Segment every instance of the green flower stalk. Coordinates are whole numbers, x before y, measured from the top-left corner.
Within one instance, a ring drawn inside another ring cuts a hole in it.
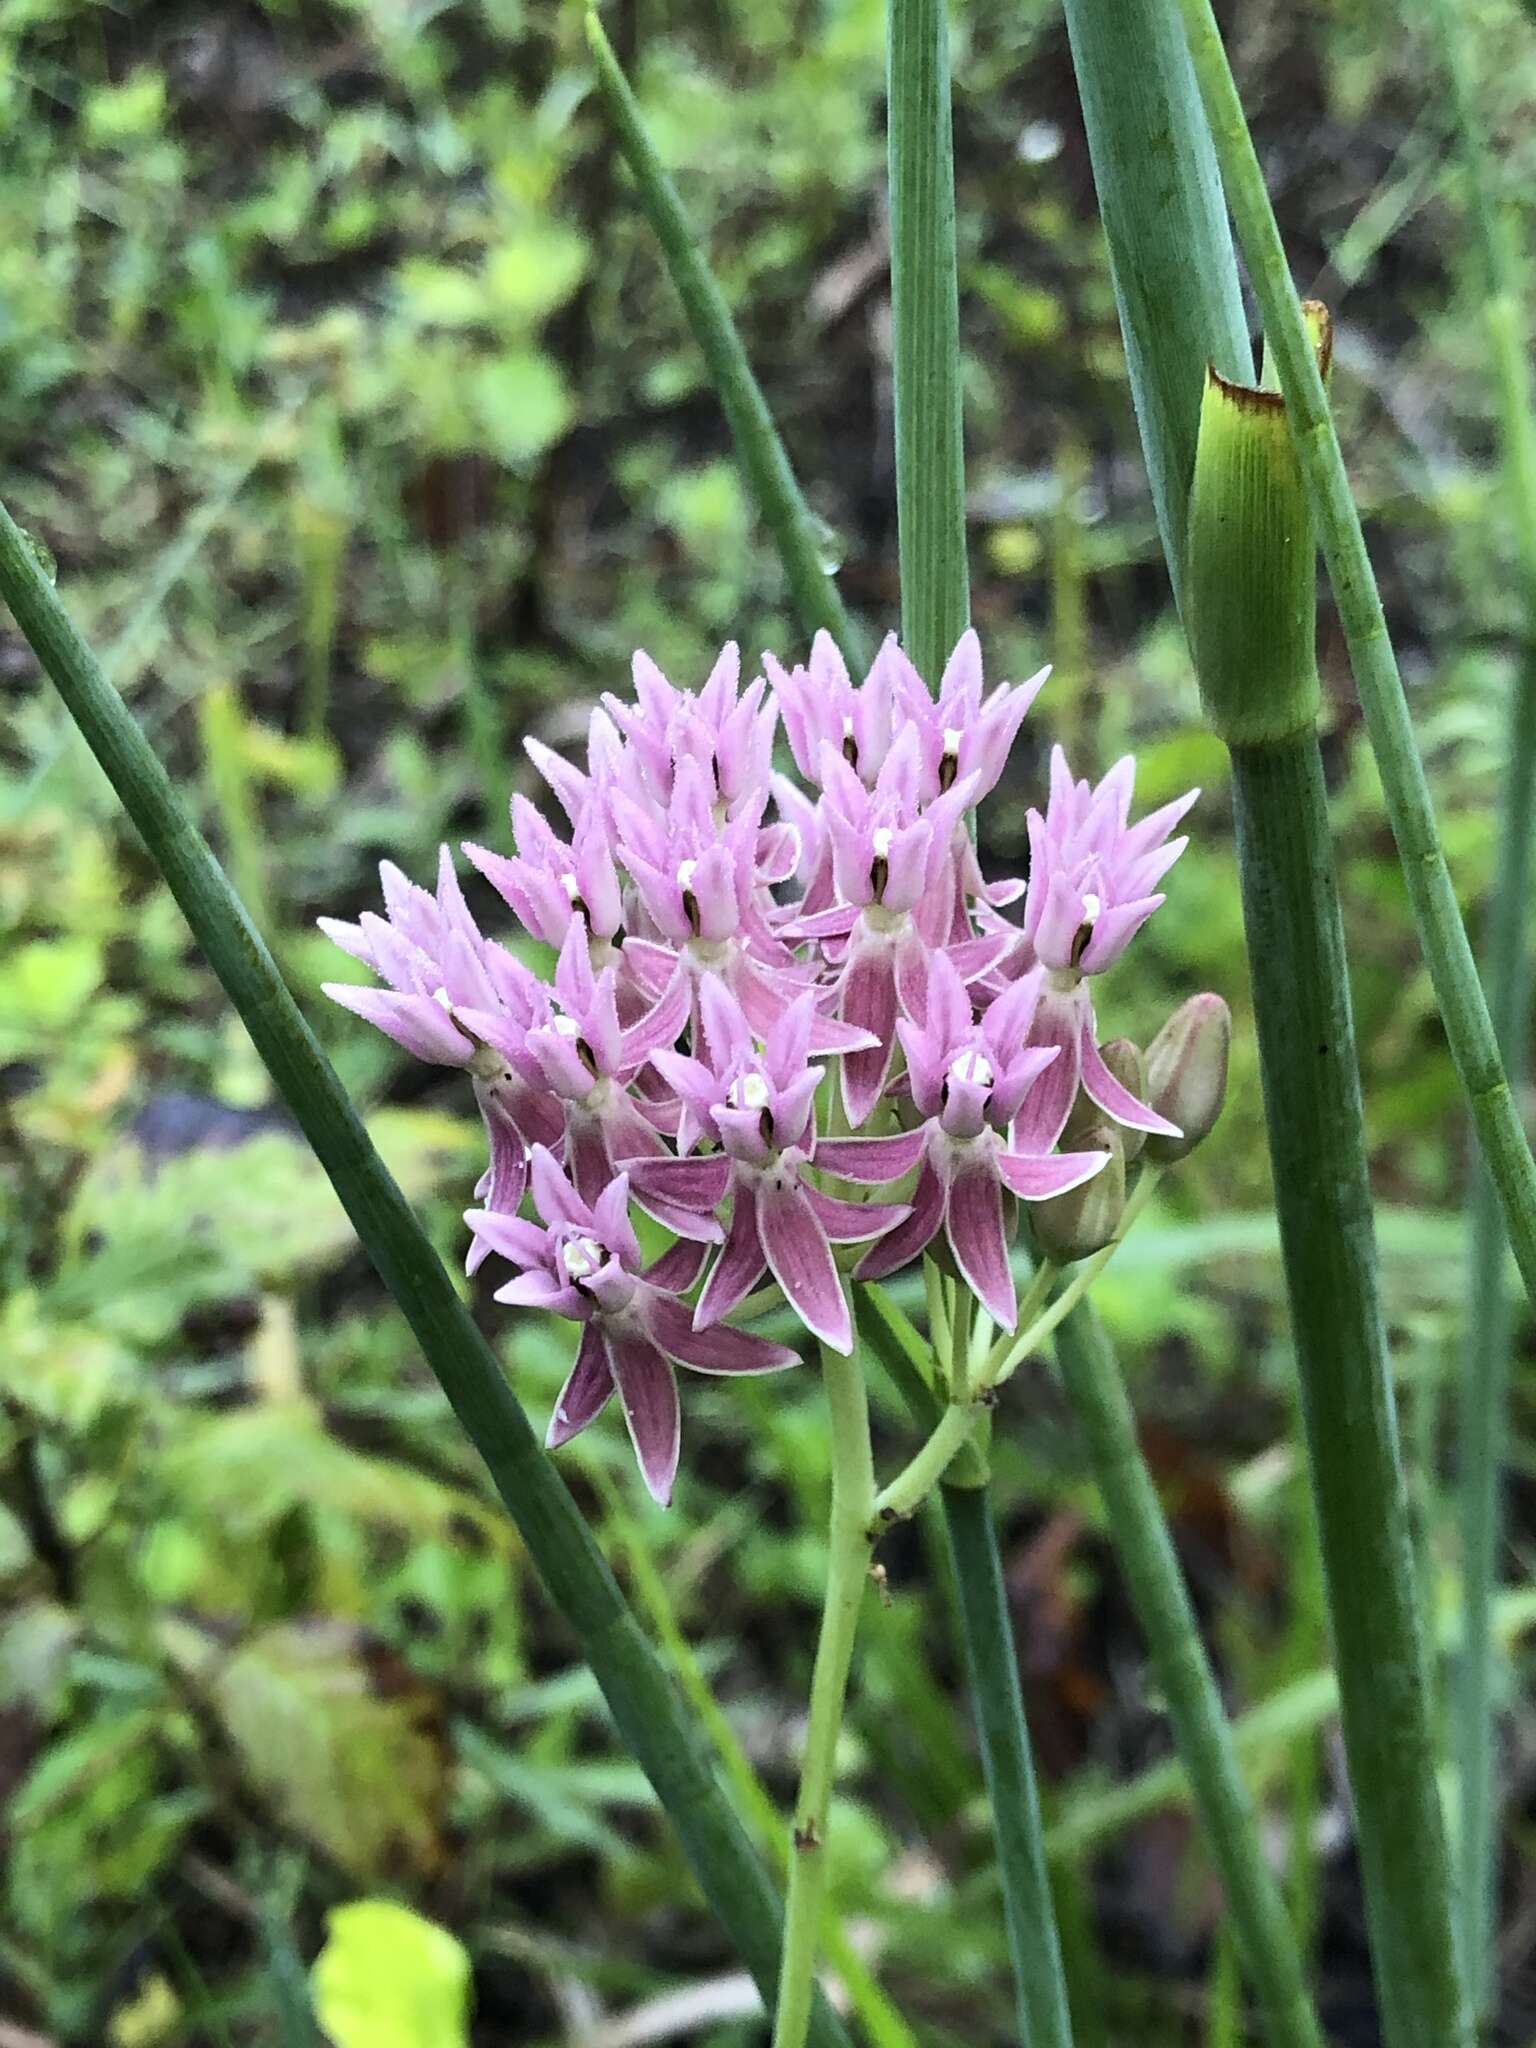
[[[1240,875],[1274,1177],[1312,1483],[1318,1508],[1329,1610],[1380,2007],[1388,2048],[1446,2048],[1470,2038],[1452,1946],[1451,1901],[1390,1368],[1377,1294],[1374,1233],[1352,1015],[1316,721],[1315,578],[1311,515],[1281,395],[1229,383],[1213,372],[1207,378],[1191,505],[1185,605],[1207,714],[1231,753]]]

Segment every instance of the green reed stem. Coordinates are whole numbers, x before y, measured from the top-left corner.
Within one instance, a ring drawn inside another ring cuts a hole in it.
[[[1384,2039],[1389,2048],[1453,2048],[1472,2039],[1452,1948],[1451,1893],[1429,1720],[1428,1680],[1416,1605],[1412,1554],[1389,1365],[1376,1288],[1373,1223],[1348,979],[1320,754],[1314,729],[1308,727],[1286,738],[1231,748],[1242,895],[1283,1255],[1300,1376],[1301,1406],[1320,1529],[1333,1644]]]
[[[1110,1346],[1091,1307],[1084,1302],[1061,1324],[1056,1350],[1066,1390],[1085,1440],[1121,1569],[1147,1642],[1200,1820],[1221,1877],[1233,1928],[1250,1982],[1260,2001],[1266,2039],[1273,2048],[1322,2048],[1323,2038],[1313,2013],[1293,1931],[1279,1886],[1265,1858],[1258,1822],[1155,1487],[1139,1446],[1135,1416]]]
[[[948,24],[946,0],[890,0],[888,44],[888,126],[895,431],[903,640],[907,653],[934,689],[954,644],[968,625],[969,607]]]
[[[768,406],[754,376],[725,298],[701,251],[674,184],[656,152],[637,103],[594,9],[587,12],[586,31],[598,83],[618,142],[635,182],[637,199],[658,244],[730,428],[743,474],[778,550],[796,610],[807,630],[827,629],[851,664],[860,666],[865,654],[864,636],[849,615],[827,565],[829,534],[805,501]]]
[[[1173,0],[1146,0],[1132,8],[1107,0],[1066,0],[1066,20],[1110,261],[1132,391],[1157,518],[1176,600],[1183,611],[1185,540],[1205,367],[1208,362],[1229,378],[1248,380],[1252,357],[1220,179],[1208,127],[1202,119],[1188,49]]]
[[[876,1491],[863,1360],[857,1352],[846,1358],[824,1346],[822,1357],[830,1436],[832,1484],[828,1534],[828,1574],[793,1831],[782,1960],[771,2048],[804,2048],[811,2011],[818,1943],[826,1895],[829,1817],[837,1748],[859,1615],[869,1575],[870,1549],[868,1530]]]
[[[555,1608],[568,1620],[626,1743],[643,1767],[675,1828],[703,1894],[769,1998],[777,1978],[781,1910],[775,1888],[751,1845],[670,1679],[630,1612],[574,1500],[546,1455],[501,1369],[289,993],[259,933],[177,796],[167,773],[57,598],[20,530],[0,505],[0,593],[102,766],[247,1029],[269,1073],[327,1174],[385,1285],[400,1308],[529,1549]],[[826,2048],[847,2048],[843,2025],[823,2002],[813,2017],[812,2036]]]
[[[1045,1849],[1040,1802],[1028,1738],[1015,1643],[991,1505],[986,1490],[947,1478],[939,1489],[955,1575],[968,1686],[978,1727],[985,1782],[992,1812],[1010,1954],[1017,1993],[1019,2036],[1026,2048],[1071,2048],[1072,2028]]]
[[[1455,12],[1448,0],[1431,0],[1471,202],[1474,263],[1496,389],[1506,508],[1513,530],[1523,590],[1525,655],[1509,704],[1496,873],[1485,948],[1490,1011],[1511,1084],[1518,1087],[1526,1066],[1526,1019],[1531,979],[1529,902],[1533,835],[1536,831],[1536,412],[1511,213],[1498,197],[1496,168],[1473,74],[1473,22]],[[1492,1997],[1498,1858],[1492,1609],[1497,1570],[1514,1315],[1504,1277],[1505,1241],[1496,1191],[1485,1170],[1478,1170],[1473,1199],[1465,1348],[1458,1431],[1458,1497],[1463,1579],[1463,1624],[1454,1708],[1454,1741],[1459,1783],[1458,1871],[1462,1965],[1475,2010],[1482,2014]]]
[[[1400,676],[1314,348],[1290,274],[1261,170],[1209,0],[1178,0],[1234,221],[1262,314],[1336,602],[1410,900],[1456,1069],[1469,1104],[1528,1296],[1536,1297],[1536,1167],[1502,1063],[1494,1028],[1450,878]]]

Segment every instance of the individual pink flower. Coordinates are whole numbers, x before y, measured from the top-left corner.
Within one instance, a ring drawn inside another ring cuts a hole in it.
[[[636,1200],[659,1216],[688,1207],[712,1223],[716,1209],[729,1197],[732,1212],[723,1247],[696,1306],[695,1321],[704,1329],[731,1312],[770,1273],[811,1334],[845,1355],[852,1351],[853,1335],[848,1303],[830,1246],[867,1241],[900,1223],[908,1211],[901,1205],[848,1202],[829,1196],[804,1177],[817,1152],[813,1099],[825,1070],[808,1062],[816,999],[810,990],[795,1002],[760,1053],[742,1008],[719,980],[711,977],[700,991],[708,1060],[658,1052],[655,1063],[675,1089],[683,1107],[680,1146],[703,1134],[721,1146],[720,1152],[637,1159],[627,1165]]]
[[[794,1351],[723,1324],[700,1331],[678,1294],[696,1275],[703,1248],[680,1244],[648,1267],[642,1267],[640,1247],[628,1217],[629,1183],[621,1174],[592,1205],[583,1201],[546,1148],[535,1147],[531,1163],[533,1196],[543,1224],[495,1212],[470,1211],[466,1218],[480,1243],[522,1270],[494,1296],[502,1303],[551,1311],[585,1325],[574,1366],[558,1397],[546,1439],[552,1449],[594,1421],[616,1389],[647,1488],[660,1503],[669,1501],[679,1459],[681,1414],[673,1365],[713,1374],[762,1373],[796,1364]]]
[[[687,1017],[687,991],[678,984],[627,1027],[620,1022],[617,967],[611,965],[594,974],[585,923],[579,916],[572,920],[556,966],[552,1002],[545,991],[541,1013],[528,1022],[468,1010],[462,1022],[499,1051],[527,1086],[560,1106],[564,1124],[563,1161],[583,1199],[594,1201],[619,1170],[620,1162],[642,1152],[664,1150],[657,1120],[676,1122],[665,1109],[631,1092],[633,1084],[656,1050],[674,1045]]]
[[[1027,817],[1032,859],[1022,929],[1034,959],[1049,970],[1032,1031],[1036,1044],[1056,1046],[1062,1055],[1031,1103],[1028,1131],[1031,1143],[1047,1148],[1058,1139],[1080,1088],[1114,1120],[1133,1129],[1177,1137],[1177,1128],[1134,1096],[1113,1076],[1098,1052],[1096,1015],[1087,978],[1111,966],[1164,898],[1156,886],[1187,845],[1186,837],[1169,840],[1168,834],[1198,798],[1198,789],[1164,805],[1134,826],[1128,821],[1136,764],[1127,755],[1095,786],[1072,778],[1062,749],[1052,748],[1047,812],[1031,811]]]
[[[1102,1168],[1110,1155],[1101,1151],[1058,1154],[1033,1147],[1020,1136],[1021,1112],[1058,1057],[1056,1049],[1027,1043],[1043,976],[1041,969],[1011,985],[976,1022],[970,995],[947,957],[938,953],[931,962],[923,1025],[902,1020],[896,1025],[906,1057],[912,1102],[923,1121],[919,1128],[891,1135],[824,1140],[817,1149],[817,1164],[830,1173],[868,1185],[881,1185],[921,1166],[909,1216],[864,1253],[856,1270],[859,1279],[883,1278],[920,1254],[942,1227],[959,1271],[995,1322],[1011,1331],[1017,1322],[1017,1299],[1009,1252],[1009,1196],[1041,1200],[1083,1184]]]
[[[607,826],[597,806],[585,809],[574,826],[570,842],[562,841],[528,799],[515,794],[510,805],[516,855],[507,857],[466,841],[464,854],[502,896],[529,934],[558,949],[564,942],[574,917],[581,917],[598,952],[610,951],[624,924],[620,881],[614,865]]]
[[[932,951],[952,939],[953,841],[977,789],[973,778],[961,779],[927,802],[922,797],[922,742],[918,728],[908,723],[892,746],[871,790],[827,744],[822,753],[823,809],[838,901],[831,908],[801,916],[792,931],[824,942],[846,940],[837,983],[838,1012],[844,1024],[870,1034],[871,1048],[845,1056],[841,1075],[844,1101],[850,1124],[862,1124],[885,1086],[893,1053],[897,1015],[921,1017]],[[1007,938],[997,935],[963,939],[956,952],[965,972],[976,976],[1001,953]]]
[[[323,984],[323,993],[380,1029],[424,1062],[468,1070],[487,1133],[491,1164],[478,1189],[497,1206],[515,1211],[526,1185],[528,1145],[558,1142],[561,1124],[558,1108],[516,1071],[495,1044],[466,1021],[472,1015],[522,1029],[541,1014],[547,1002],[537,978],[503,947],[481,934],[459,888],[447,847],[440,850],[436,895],[412,883],[389,861],[380,866],[387,917],[365,911],[356,925],[321,917],[319,926],[345,951],[369,965],[389,987],[378,989],[349,984]]]

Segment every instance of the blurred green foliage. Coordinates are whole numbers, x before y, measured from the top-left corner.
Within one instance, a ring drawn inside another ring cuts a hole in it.
[[[597,2018],[731,1966],[460,1439],[99,776],[14,638],[0,654],[0,1828],[0,2015],[57,2042],[155,2048],[316,2040],[305,1975],[331,1910],[365,1894],[411,1904],[462,1940],[475,1970],[477,2043],[598,2039]],[[423,875],[441,837],[504,840],[507,791],[534,787],[519,735],[569,743],[637,644],[690,680],[724,635],[786,651],[797,643],[709,391],[588,94],[579,9],[548,0],[13,0],[0,11],[0,427],[6,500],[57,556],[61,586],[200,811],[301,994],[348,970],[311,921],[370,902],[382,853]],[[1094,770],[1134,746],[1144,803],[1207,785],[1168,903],[1112,985],[1113,1027],[1146,1039],[1185,993],[1215,986],[1237,1012],[1232,1100],[1216,1136],[1177,1176],[1101,1287],[1235,1706],[1309,1679],[1324,1658],[1315,1568],[1290,1445],[1289,1388],[1225,791],[1161,579],[1060,23],[1044,0],[958,9],[956,114],[977,615],[996,674],[1059,666],[983,828],[990,863],[1017,863],[1050,740]],[[1515,588],[1491,492],[1486,404],[1423,53],[1382,0],[1296,17],[1241,7],[1237,51],[1301,277],[1334,303],[1337,397],[1465,894],[1485,886]],[[740,321],[855,605],[881,630],[896,618],[881,125],[883,10],[872,0],[619,1],[609,23]],[[1058,1868],[1083,2045],[1240,2039],[1210,1880],[1180,1809],[1130,1817],[1086,1848],[1072,1828],[1167,1746],[1072,1438],[1045,1370],[1020,1375],[995,1429],[1012,1596],[1050,1805],[1073,1846]],[[1006,2039],[1010,2010],[981,1797],[933,1530],[918,1524],[887,1546],[893,1601],[868,1636],[847,1747],[837,1892],[860,1944],[925,2041]],[[639,1500],[619,1433],[604,1426],[564,1455],[615,1558],[642,1539],[749,1756],[783,1794],[808,1670],[826,1456],[810,1381],[688,1386],[685,1473],[670,1515]],[[1324,626],[1329,747],[1397,1355],[1420,1472],[1427,1582],[1438,1583],[1440,1403],[1456,1331],[1464,1152],[1447,1065],[1337,646]],[[450,1260],[479,1157],[465,1097],[344,1017],[316,1022]],[[1362,1953],[1347,1872],[1325,1862],[1337,1777],[1312,1722],[1251,1754],[1278,1818],[1295,1824],[1292,1888],[1345,2042]],[[1536,191],[1529,26],[1504,0],[1478,0],[1475,22],[1512,191]],[[521,1393],[542,1413],[567,1366],[568,1332],[493,1314]],[[1516,1451],[1531,1466],[1530,1369],[1521,1361]],[[745,2043],[752,2024],[723,2015],[698,2038]],[[901,1409],[880,1390],[883,1438],[900,1442]]]

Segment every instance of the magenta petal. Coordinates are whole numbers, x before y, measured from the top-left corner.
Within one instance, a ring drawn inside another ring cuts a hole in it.
[[[658,1196],[674,1207],[710,1214],[726,1196],[731,1174],[731,1161],[724,1153],[680,1157],[659,1156],[626,1162],[635,1197],[643,1202],[648,1195]]]
[[[1103,1152],[1077,1152],[1038,1156],[1015,1152],[1001,1152],[996,1157],[997,1170],[1005,1185],[1025,1201],[1039,1200],[1070,1191],[1093,1177],[1108,1161],[1110,1154]]]
[[[846,1024],[871,1034],[876,1042],[872,1050],[847,1052],[843,1058],[842,1079],[844,1102],[850,1124],[861,1125],[880,1096],[890,1063],[898,1003],[892,959],[886,947],[856,951],[848,965],[842,993],[842,1018]]]
[[[1056,1047],[1058,1055],[1030,1086],[1018,1113],[1016,1135],[1018,1149],[1031,1154],[1049,1152],[1059,1139],[1077,1095],[1081,1073],[1082,1011],[1087,1011],[1089,1037],[1092,1033],[1092,1011],[1079,995],[1062,996],[1048,988],[1042,993],[1031,1030],[1031,1043],[1038,1047]]]
[[[765,1180],[758,1189],[758,1228],[770,1270],[808,1330],[845,1356],[852,1351],[852,1327],[846,1297],[824,1232],[804,1191],[793,1183]]]
[[[908,1204],[865,1203],[843,1200],[807,1187],[804,1192],[814,1215],[831,1243],[859,1243],[887,1233],[911,1213]]]
[[[638,1461],[649,1491],[662,1505],[669,1503],[680,1454],[680,1408],[675,1378],[670,1363],[652,1340],[638,1331],[609,1329],[605,1333],[608,1357]]]
[[[944,1213],[944,1188],[931,1163],[925,1163],[914,1191],[911,1214],[864,1254],[855,1270],[855,1278],[862,1280],[881,1278],[897,1270],[918,1256],[929,1244],[941,1225]]]
[[[682,1238],[644,1269],[642,1277],[654,1288],[672,1294],[684,1293],[697,1279],[707,1254],[705,1243]]]
[[[755,1192],[745,1180],[736,1186],[730,1223],[723,1248],[698,1301],[694,1316],[695,1327],[704,1329],[730,1312],[760,1281],[766,1269],[766,1259],[758,1231]]]
[[[1003,1220],[1002,1187],[991,1163],[968,1165],[956,1174],[950,1186],[946,1222],[948,1240],[962,1274],[995,1322],[1011,1331],[1017,1322],[1017,1301]]]
[[[916,1166],[923,1154],[927,1141],[926,1126],[916,1130],[883,1136],[861,1136],[818,1140],[813,1162],[817,1168],[863,1185],[877,1185],[899,1179]]]
[[[1089,1097],[1115,1121],[1131,1128],[1177,1138],[1182,1135],[1178,1127],[1132,1095],[1115,1077],[1101,1058],[1094,1034],[1094,1021],[1090,1010],[1083,1031],[1081,1046],[1082,1084]]]
[[[800,1361],[792,1349],[719,1322],[705,1329],[696,1329],[685,1306],[663,1295],[651,1302],[647,1312],[650,1331],[664,1350],[690,1369],[715,1374],[755,1374],[783,1369]]]
[[[566,1442],[597,1417],[613,1392],[613,1378],[598,1326],[590,1323],[584,1328],[575,1363],[557,1399],[548,1427],[545,1444],[552,1449]]]

